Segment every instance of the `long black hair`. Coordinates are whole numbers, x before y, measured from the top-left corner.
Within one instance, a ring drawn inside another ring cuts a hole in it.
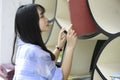
[[[13,56],[14,56],[15,44],[16,38],[18,35],[20,39],[25,42],[28,43],[34,44],[39,46],[44,50],[50,54],[52,60],[55,60],[55,57],[52,52],[47,49],[42,39],[41,31],[39,25],[39,16],[37,10],[38,6],[40,9],[40,10],[42,13],[43,15],[45,12],[44,6],[43,8],[41,5],[35,4],[30,4],[26,5],[23,5],[19,7],[16,13],[15,20],[15,39],[13,48],[13,52],[11,60],[14,65]]]

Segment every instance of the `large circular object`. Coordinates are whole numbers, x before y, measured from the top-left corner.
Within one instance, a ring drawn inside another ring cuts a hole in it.
[[[93,75],[95,79],[92,80],[98,80],[100,76],[102,79],[103,80],[111,80],[111,77],[109,77],[116,73],[120,72],[120,58],[119,60],[120,56],[120,33],[116,33],[118,34],[115,34],[109,38],[110,39],[106,41],[105,44],[104,44],[99,52],[95,62],[95,69],[97,73],[98,74],[94,73]],[[99,77],[95,77],[98,75],[99,73]]]
[[[110,34],[115,34],[119,32],[120,32],[120,0],[88,0],[88,3],[92,14],[94,19],[98,26],[99,30],[101,30],[101,33],[102,31],[105,35],[110,36],[112,35]]]

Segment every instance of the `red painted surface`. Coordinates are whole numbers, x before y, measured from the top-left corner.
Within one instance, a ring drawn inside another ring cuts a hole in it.
[[[73,25],[73,29],[75,29],[76,33],[77,31],[78,36],[83,36],[92,34],[96,32],[97,32],[97,28],[96,27],[93,19],[90,13],[89,8],[87,4],[87,0],[71,0],[69,1],[69,5],[70,11],[71,21]]]

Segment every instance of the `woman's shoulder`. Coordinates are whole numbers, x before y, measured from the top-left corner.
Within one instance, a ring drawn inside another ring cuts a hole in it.
[[[27,43],[23,45],[22,47],[24,50],[25,48],[27,52],[28,51],[32,53],[39,53],[43,51],[41,47],[37,45]]]
[[[41,47],[37,45],[30,43],[25,42],[20,39],[17,40],[18,47],[22,47],[33,50],[35,49],[39,49],[37,50],[41,49]]]
[[[48,57],[50,56],[49,53],[42,49],[40,46],[32,44],[26,44],[26,48],[28,48],[32,55],[36,56],[37,57],[43,57],[41,58],[45,57],[43,58]]]
[[[27,43],[25,46],[29,49],[33,51],[41,51],[43,49],[39,46],[34,44]]]
[[[28,54],[27,55],[31,56],[34,57],[32,56],[37,57],[41,57],[50,56],[49,53],[42,49],[43,48],[38,45],[33,44],[24,42],[21,40],[18,41],[18,45],[19,49],[23,52],[22,53],[24,52]]]

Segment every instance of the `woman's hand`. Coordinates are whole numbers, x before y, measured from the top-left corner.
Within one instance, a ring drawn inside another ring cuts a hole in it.
[[[72,29],[72,27],[68,30],[67,35],[67,42],[66,49],[64,57],[63,62],[61,67],[63,72],[63,77],[64,79],[62,80],[67,80],[71,70],[72,63],[74,51],[77,41],[77,36],[76,32]]]
[[[5,79],[6,79],[8,75],[7,74],[6,68],[2,65],[0,65],[0,77],[4,78]]]
[[[76,45],[77,41],[77,36],[76,32],[72,29],[72,27],[68,30],[67,37],[67,47],[74,49]]]
[[[66,40],[66,33],[65,35],[64,30],[66,29],[62,28],[59,34],[58,38],[58,42],[57,46],[61,48],[63,48],[64,45]]]

